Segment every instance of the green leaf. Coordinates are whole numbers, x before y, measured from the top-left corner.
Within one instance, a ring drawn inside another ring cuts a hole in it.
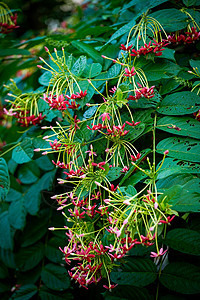
[[[134,26],[136,22],[135,23],[135,18],[128,23],[123,26],[115,32],[105,45],[109,44],[114,40],[116,39],[122,35],[123,35],[131,30],[132,27]]]
[[[196,4],[196,0],[183,0],[183,4],[187,6],[188,7]]]
[[[200,173],[200,165],[198,164],[193,163],[175,159],[167,157],[164,161],[164,162],[161,168],[158,173],[157,179],[161,179],[171,175],[171,174],[180,173],[178,174],[185,173]],[[160,163],[158,166],[159,167]]]
[[[11,227],[9,221],[8,211],[4,211],[4,212],[0,214],[0,244],[2,248],[7,249],[12,249],[13,247],[13,239],[12,235],[13,235],[11,231]]]
[[[26,223],[26,216],[27,212],[25,206],[25,201],[23,197],[21,199],[15,200],[10,204],[8,212],[9,216],[9,223],[16,229],[23,229]]]
[[[200,235],[197,231],[181,228],[178,228],[171,230],[168,232],[164,242],[165,243],[170,247],[181,252],[193,255],[200,255]]]
[[[184,294],[195,294],[200,292],[200,284],[199,286],[200,278],[200,271],[198,267],[194,265],[188,263],[182,262],[175,262],[167,265],[161,274],[160,278],[160,282],[167,288],[176,292]]]
[[[0,158],[0,200],[4,200],[5,199],[9,189],[10,185],[10,181],[8,169],[6,162],[3,158]]]
[[[37,292],[37,286],[36,286],[32,284],[28,284],[26,285],[20,286],[15,292],[10,299],[25,300],[31,299]]]
[[[87,65],[82,75],[87,78],[92,78],[100,74],[102,70],[102,65],[99,63],[93,63],[88,65]]]
[[[12,153],[12,158],[16,163],[20,164],[25,163],[31,161],[32,158],[34,154],[32,143],[32,142],[31,138],[26,137],[20,144],[20,145],[15,148]]]
[[[65,268],[57,265],[51,264],[47,264],[43,269],[41,275],[42,280],[47,287],[54,290],[61,291],[66,289],[69,288],[70,284],[70,280],[66,270]]]
[[[0,55],[1,57],[5,56],[18,55],[30,55],[30,52],[26,49],[19,49],[11,48],[9,49],[1,49],[0,51]]]
[[[3,279],[9,276],[9,275],[7,267],[3,264],[4,263],[0,261],[0,279]]]
[[[94,48],[87,44],[83,42],[77,41],[72,41],[71,43],[73,46],[79,50],[84,52],[88,54],[92,59],[98,63],[102,63],[103,61],[102,57],[101,56],[98,51],[97,52]]]
[[[39,157],[39,158],[35,160],[35,162],[40,169],[44,171],[50,171],[54,169],[55,167],[53,163],[51,161],[49,157],[50,156],[43,156]]]
[[[20,248],[20,251],[17,253],[16,258],[16,263],[18,268],[22,271],[27,271],[32,269],[39,264],[39,262],[43,259],[44,255],[44,245],[40,242],[36,244],[29,247],[24,248]]]
[[[77,76],[81,76],[87,64],[87,60],[85,56],[80,56],[76,62],[74,64],[71,70],[73,74]]]
[[[147,64],[143,67],[143,71],[144,71],[148,81],[154,81],[159,80],[162,78],[167,78],[172,77],[178,74],[181,69],[180,66],[168,60],[164,59],[160,59],[158,64],[153,62]]]
[[[39,291],[39,295],[41,300],[64,300],[62,299],[70,300],[74,299],[72,294],[69,292],[60,292],[56,291],[56,292],[47,288],[44,286],[42,286]]]
[[[149,259],[139,258],[129,258],[122,268],[122,271],[115,271],[111,272],[111,280],[120,285],[122,284],[131,285],[138,287],[142,287],[147,285],[151,283],[156,280],[157,274],[156,267],[154,263]]]
[[[84,112],[83,117],[86,119],[88,119],[92,117],[95,113],[97,109],[97,106],[92,106],[90,107]]]
[[[175,158],[193,162],[200,162],[200,142],[196,140],[189,138],[170,137],[163,140],[158,143],[157,148],[157,152],[163,154],[165,150],[169,150],[169,154],[168,155]]]
[[[23,231],[23,234],[21,240],[21,247],[25,247],[29,246],[33,244],[42,238],[48,231],[48,226],[47,224],[48,220],[48,216],[43,215],[39,217],[35,216],[34,217],[30,216],[29,217],[27,220],[27,224]]]
[[[59,248],[57,247],[59,247],[63,248],[65,245],[65,241],[63,241],[63,239],[56,237],[52,237],[48,242],[45,249],[45,254],[47,258],[51,261],[55,263],[62,263],[63,255],[63,254]]]
[[[49,86],[49,83],[52,77],[52,75],[50,71],[46,71],[39,77],[38,81],[41,85],[45,86]],[[45,100],[40,99],[43,101]]]
[[[165,97],[162,101],[160,107],[156,110],[160,113],[166,115],[183,115],[193,113],[200,109],[200,97],[194,93],[189,91],[185,91],[183,92],[177,92],[169,95]]]
[[[157,128],[164,131],[168,132],[172,134],[180,135],[200,139],[200,122],[192,118],[188,117],[184,117],[180,118],[181,117],[168,116],[164,116],[166,117],[162,117],[157,123]],[[176,128],[177,126],[179,129],[178,131]]]
[[[8,268],[15,269],[16,267],[14,254],[12,250],[8,249],[6,249],[0,248],[0,257],[1,259]]]
[[[182,191],[178,191],[180,192],[171,199],[170,198],[169,204],[172,205],[172,209],[179,212],[200,212],[200,193],[192,192],[186,189],[182,189]]]
[[[113,181],[117,179],[121,176],[122,176],[122,173],[120,171],[123,169],[119,167],[112,167],[110,168],[109,169],[109,173],[106,175],[108,176],[106,176],[109,181]]]
[[[181,174],[177,175],[172,175],[162,179],[157,182],[157,186],[160,192],[164,192],[165,193],[158,197],[160,202],[166,196],[168,196],[168,197],[165,202],[172,206],[173,209],[180,212],[199,212],[200,210],[200,203],[199,199],[200,191],[200,179],[197,177],[193,176],[189,174]]]
[[[32,161],[28,163],[21,166],[18,172],[18,179],[24,184],[31,184],[37,181],[39,176],[40,176],[40,172],[39,167]]]
[[[167,48],[164,48],[164,50],[161,56],[157,56],[158,59],[163,58],[174,61],[176,64],[175,56],[174,58],[175,50]],[[159,64],[159,61],[156,62]]]
[[[130,2],[123,5],[123,8],[121,12],[133,6],[135,6],[134,9],[135,10],[140,12],[141,14],[143,11],[141,13],[141,11],[143,8],[145,12],[146,10],[146,8],[150,9],[155,7],[165,2],[167,2],[167,0],[153,0],[155,1],[149,0],[134,0],[130,1]]]
[[[171,78],[169,79],[162,79],[161,82],[162,86],[161,84],[161,89],[159,91],[161,95],[164,95],[172,91],[178,87],[181,84],[173,79],[175,78]]]
[[[174,8],[169,8],[171,9],[163,9],[155,12],[149,15],[151,17],[156,19],[163,27],[167,32],[173,32],[187,27],[187,15],[179,10]]]
[[[112,291],[112,293],[109,291],[106,292],[104,298],[106,300],[122,300],[126,299],[143,300],[150,300],[152,299],[147,289],[143,288],[138,288],[134,286],[134,287],[127,285],[122,285],[115,287]]]
[[[193,68],[197,68],[200,72],[200,60],[195,60],[191,59],[189,62],[191,67]]]
[[[29,214],[34,215],[35,215],[38,213],[41,199],[41,191],[44,190],[50,190],[52,186],[56,170],[54,170],[49,172],[48,172],[45,174],[34,184],[26,191],[24,195],[25,201],[25,206]]]

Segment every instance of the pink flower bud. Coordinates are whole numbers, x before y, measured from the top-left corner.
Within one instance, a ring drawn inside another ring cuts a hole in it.
[[[56,229],[54,227],[50,227],[50,228],[47,229],[53,231]]]
[[[164,153],[164,155],[167,155],[169,152],[169,150],[166,150]]]
[[[158,207],[158,203],[156,201],[154,204],[154,209],[157,209]]]
[[[110,203],[110,199],[104,199],[104,201],[107,205],[108,204]]]
[[[39,148],[34,149],[35,152],[40,152],[42,150]]]
[[[41,65],[37,65],[38,68],[42,68],[42,66]]]
[[[61,210],[65,207],[61,206],[57,208],[57,210]]]
[[[44,48],[46,52],[49,52],[49,49],[45,46]]]
[[[46,151],[41,154],[43,155],[47,155],[49,153]]]

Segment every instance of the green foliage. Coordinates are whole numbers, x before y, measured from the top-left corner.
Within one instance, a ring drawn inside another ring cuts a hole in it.
[[[128,285],[132,285],[138,287],[142,287],[146,286],[151,283],[155,280],[157,276],[156,272],[156,268],[154,264],[150,259],[138,258],[132,259],[134,258],[129,258],[124,266],[122,266],[122,271],[120,272],[115,272],[113,271],[111,275],[111,279],[116,283],[122,284],[123,285],[127,284]]]
[[[59,290],[57,291],[68,289],[70,285],[70,281],[67,275],[65,268],[63,267],[52,264],[47,264],[42,271],[41,276],[42,280],[46,285],[48,287],[54,290]]]
[[[175,228],[177,229],[170,230],[167,235],[165,241],[166,244],[170,247],[181,252],[193,255],[200,255],[200,235],[197,231],[181,228]]]
[[[3,158],[0,158],[0,200],[4,200],[8,192],[10,183],[9,176],[8,168],[6,162]]]
[[[196,266],[188,263],[182,262],[175,262],[168,264],[163,271],[160,278],[160,282],[166,287],[173,291],[180,292],[178,293],[185,294],[196,294],[200,292],[199,281],[200,275],[199,268]]]

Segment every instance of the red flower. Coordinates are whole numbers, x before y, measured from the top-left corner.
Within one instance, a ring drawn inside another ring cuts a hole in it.
[[[134,73],[135,69],[136,68],[132,67],[130,72],[127,68],[125,68],[125,72],[124,76],[128,77],[132,77],[137,74],[136,73],[135,71]]]
[[[127,47],[126,48],[124,44],[121,44],[121,45],[120,49],[124,51],[129,51],[132,47],[134,45],[131,45]]]

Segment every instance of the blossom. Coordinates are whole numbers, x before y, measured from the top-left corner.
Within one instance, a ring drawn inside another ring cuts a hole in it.
[[[153,252],[152,251],[150,257],[156,258],[164,255],[167,251],[166,249],[164,252],[162,247],[159,251],[159,253]]]
[[[123,45],[122,43],[120,49],[124,51],[128,51],[132,48],[133,44],[129,45],[131,46],[125,47],[124,43]]]
[[[90,150],[86,151],[85,152],[85,153],[89,153],[89,157],[93,155],[97,156],[96,152],[93,151],[93,147],[94,146],[90,145]]]
[[[125,173],[129,170],[129,167],[125,166],[124,167],[120,172]]]
[[[173,217],[168,216],[167,219],[168,220],[161,220],[160,219],[159,224],[164,223],[165,224],[169,224],[175,217],[175,215],[171,216]]]
[[[14,14],[16,15],[11,15],[7,18],[7,22],[0,22],[0,33],[7,34],[11,32],[15,29],[19,27],[18,25],[17,27],[17,17],[18,17],[16,13]],[[2,11],[2,6],[1,9]]]
[[[96,166],[101,169],[105,171],[105,168],[101,167],[107,163],[105,162],[96,163],[92,162],[92,164],[91,162],[92,166]]]
[[[59,149],[61,145],[61,144],[58,143],[57,139],[55,139],[52,144],[50,141],[50,145],[52,149],[56,151],[59,150]]]
[[[133,162],[138,160],[139,158],[140,160],[141,154],[139,153],[138,152],[136,156],[131,155],[131,156],[130,160],[133,161]]]
[[[131,126],[135,126],[141,123],[141,121],[137,122],[133,122],[135,121],[130,122],[126,121],[127,124]]]
[[[115,284],[111,285],[108,286],[104,285],[103,286],[104,288],[110,290],[115,288],[118,284],[113,285]]]
[[[136,73],[135,71],[134,73],[135,69],[136,68],[132,67],[130,72],[127,68],[125,68],[125,72],[124,76],[128,77],[132,77],[137,74]]]
[[[99,117],[102,118],[103,123],[106,119],[109,120],[110,120],[110,113],[104,113]]]

